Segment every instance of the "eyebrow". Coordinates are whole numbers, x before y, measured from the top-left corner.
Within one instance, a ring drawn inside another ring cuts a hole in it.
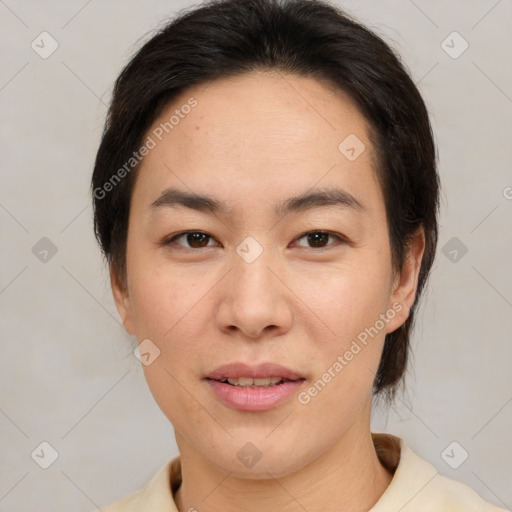
[[[292,213],[297,213],[321,207],[337,206],[350,209],[355,211],[362,212],[366,210],[363,204],[351,194],[346,191],[335,188],[324,188],[311,190],[297,196],[291,197],[276,204],[273,212],[278,216],[282,216]],[[168,188],[150,205],[150,209],[154,210],[164,207],[184,207],[215,215],[227,215],[232,211],[227,204],[212,197],[179,190],[175,188]]]

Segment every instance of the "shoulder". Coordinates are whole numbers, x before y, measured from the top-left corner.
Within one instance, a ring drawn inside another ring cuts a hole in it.
[[[166,462],[148,482],[142,487],[119,500],[107,506],[100,508],[101,512],[140,512],[143,510],[150,510],[153,512],[177,512],[173,498],[173,494],[172,487],[181,481],[181,475],[180,458],[178,456]]]
[[[133,512],[140,509],[141,503],[141,490],[138,490],[111,504],[105,507],[100,508],[102,512]]]
[[[380,446],[379,458],[394,458],[398,460],[392,481],[379,500],[371,510],[371,512],[386,512],[398,510],[402,512],[504,512],[504,509],[499,508],[483,500],[472,488],[465,484],[440,474],[434,466],[416,454],[407,444],[404,440],[388,434],[373,434],[376,447]],[[389,453],[382,453],[382,447]],[[387,460],[383,460],[384,465]]]
[[[441,475],[437,474],[430,487],[426,491],[426,497],[430,496],[432,500],[436,505],[436,510],[450,512],[504,512],[504,510],[485,501],[471,488],[467,485],[460,482]]]

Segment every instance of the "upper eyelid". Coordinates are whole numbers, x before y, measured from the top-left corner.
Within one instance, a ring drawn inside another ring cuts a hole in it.
[[[323,233],[338,239],[339,241],[344,242],[348,242],[348,239],[344,235],[328,230],[316,229],[318,230],[310,230],[303,233],[296,237],[293,241],[299,240],[310,234],[319,233]],[[215,237],[206,232],[198,230],[189,230],[178,233],[167,238],[162,242],[162,245],[170,244],[181,237],[188,234],[195,233],[199,233],[203,234],[207,236],[212,240],[216,240]],[[207,246],[199,248],[190,248],[185,246],[181,246],[187,249],[191,249],[196,251],[199,249],[206,249],[212,246]],[[310,247],[310,249],[315,249],[314,247]],[[327,247],[333,244],[329,244]]]
[[[193,233],[198,233],[203,234],[210,238],[210,239],[217,240],[213,236],[206,232],[198,230],[187,230],[189,231],[184,231],[165,238],[162,242],[162,245],[166,245],[171,243],[185,235]]]
[[[344,239],[345,237],[341,234],[331,231],[327,230],[323,230],[319,229],[321,230],[316,230],[308,231],[295,238],[299,239],[310,234],[320,233],[329,235],[330,236],[337,238]]]

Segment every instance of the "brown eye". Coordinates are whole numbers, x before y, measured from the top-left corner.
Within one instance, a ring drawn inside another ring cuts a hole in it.
[[[316,233],[312,233],[307,235],[307,239],[309,244],[313,247],[322,247],[326,245],[330,236],[327,233],[319,232]]]
[[[209,242],[213,241],[211,236],[205,233],[201,232],[197,232],[189,231],[177,235],[165,242],[165,245],[177,244],[185,248],[198,249],[210,246]]]
[[[186,239],[190,246],[196,248],[204,247],[208,245],[209,236],[203,233],[190,233],[186,235]]]
[[[343,241],[342,237],[328,232],[322,231],[313,231],[305,234],[298,238],[298,240],[305,239],[307,245],[297,244],[302,247],[306,246],[312,248],[322,248],[327,247],[334,244],[332,243],[328,243],[330,238],[335,239],[339,241]]]

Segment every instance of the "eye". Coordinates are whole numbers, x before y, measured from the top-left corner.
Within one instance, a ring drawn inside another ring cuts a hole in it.
[[[189,249],[200,249],[217,245],[212,236],[200,231],[186,231],[175,235],[163,241],[162,245],[166,246],[174,244]],[[342,243],[347,241],[340,235],[325,231],[311,231],[300,236],[297,240],[296,245],[303,247],[316,248],[325,248],[331,246],[337,241]],[[306,245],[299,243],[300,240],[305,240]],[[329,243],[330,239],[335,241]]]
[[[197,231],[186,231],[173,236],[167,239],[163,243],[163,245],[167,245],[176,244],[188,249],[199,249],[211,246],[209,243],[210,241],[214,241],[212,237],[205,233]]]
[[[298,243],[296,244],[302,247],[317,248],[322,248],[331,246],[334,243],[328,243],[329,238],[334,239],[342,243],[346,240],[341,236],[330,232],[324,231],[311,231],[300,236],[297,240],[299,241],[305,239],[307,244],[311,244],[309,246]]]

